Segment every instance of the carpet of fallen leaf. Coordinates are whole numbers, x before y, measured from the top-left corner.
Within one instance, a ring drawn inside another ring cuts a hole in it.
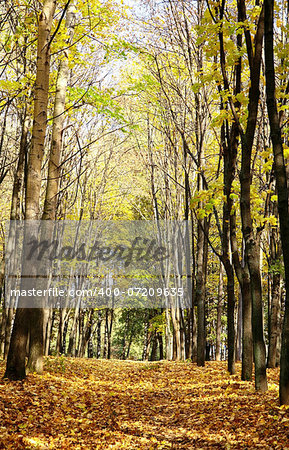
[[[161,362],[151,363],[59,358],[46,358],[45,373],[41,376],[31,373],[24,382],[10,382],[0,379],[0,449],[6,449],[143,449],[205,449],[210,448],[233,449],[289,449],[289,407],[278,407],[278,370],[268,370],[269,390],[265,394],[255,393],[253,383],[240,382],[240,365],[235,376],[228,375],[225,362],[207,362],[205,369],[188,362]],[[0,362],[0,377],[4,375],[4,362]]]

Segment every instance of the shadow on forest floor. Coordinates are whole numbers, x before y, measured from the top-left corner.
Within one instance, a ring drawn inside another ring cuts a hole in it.
[[[171,362],[143,363],[127,361],[56,358],[46,358],[44,376],[30,374],[24,382],[0,381],[0,449],[129,449],[204,449],[209,448],[232,449],[258,448],[265,449],[289,449],[289,408],[278,407],[278,370],[269,370],[269,390],[264,394],[254,393],[254,384],[240,381],[240,364],[237,375],[228,376],[225,362],[209,362],[204,369],[187,362]],[[4,362],[0,362],[0,376],[4,375]]]

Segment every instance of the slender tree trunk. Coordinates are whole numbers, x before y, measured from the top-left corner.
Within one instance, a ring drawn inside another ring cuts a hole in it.
[[[220,267],[219,277],[218,294],[217,313],[216,334],[216,354],[215,358],[217,362],[221,360],[221,337],[222,321],[221,323],[223,308],[223,265],[221,262]]]
[[[87,320],[84,331],[84,335],[82,340],[80,349],[79,353],[79,357],[84,357],[86,347],[88,344],[90,337],[92,333],[93,321],[94,309],[91,309],[89,312],[87,319]]]
[[[272,276],[272,280],[271,301],[269,319],[269,339],[268,358],[268,362],[267,364],[268,368],[275,368],[277,364],[277,345],[279,333],[280,308],[281,304],[280,281],[281,278],[279,273],[274,273]]]
[[[112,328],[113,324],[114,312],[113,307],[110,311],[110,317],[108,331],[108,340],[107,355],[107,359],[110,359],[111,357],[111,344]]]
[[[172,358],[172,336],[170,324],[171,324],[171,319],[170,312],[168,308],[167,307],[165,312],[166,318],[165,338],[166,352],[166,358],[167,360],[171,360]]]
[[[10,341],[11,329],[14,312],[13,308],[8,308],[7,310],[6,308],[7,314],[5,317],[6,317],[5,330],[4,350],[4,359],[6,359],[8,354]]]
[[[5,335],[5,333],[6,319],[8,310],[5,308],[4,307],[2,313],[1,317],[1,321],[0,340],[0,357],[4,356]]]
[[[10,221],[15,221],[20,219],[20,200],[23,181],[25,155],[27,154],[28,138],[29,118],[27,114],[26,107],[22,121],[22,128],[19,153],[17,167],[13,183],[12,199],[11,204],[10,217]],[[4,359],[7,357],[9,348],[12,322],[14,311],[12,306],[13,302],[8,309],[7,307],[3,316],[6,320],[3,324],[4,327],[3,334]],[[5,250],[8,252],[7,259],[9,259],[9,264],[16,264],[16,260],[19,256],[15,254],[15,250],[17,243],[17,225],[13,222],[10,224],[7,248]]]
[[[152,336],[152,346],[149,360],[152,361],[156,361],[157,344],[157,336],[155,330]]]
[[[181,336],[180,338],[181,329],[180,318],[178,314],[178,310],[175,308],[171,308],[171,314],[173,329],[174,347],[173,360],[177,360],[177,361],[181,360]]]
[[[56,90],[54,106],[52,134],[49,160],[48,167],[48,176],[44,206],[42,220],[55,220],[57,207],[57,202],[60,179],[60,167],[62,148],[63,126],[65,118],[65,108],[66,94],[69,77],[69,49],[63,52],[59,64],[56,85]],[[68,36],[69,36],[66,42],[68,48],[72,42],[74,31],[75,7],[75,1],[72,0],[67,8],[66,17],[66,24],[65,24]]]
[[[197,317],[195,304],[196,304],[195,298],[196,296],[196,292],[194,288],[193,289],[193,299],[192,318],[192,349],[191,356],[192,362],[197,362],[197,322],[196,317]]]
[[[163,337],[161,333],[158,333],[157,336],[159,347],[159,360],[163,360],[164,359],[163,344]]]
[[[77,328],[77,322],[79,314],[79,312],[80,298],[74,312],[72,325],[69,338],[68,350],[67,352],[68,356],[75,357],[76,340]]]
[[[226,267],[227,281],[227,313],[228,341],[227,339],[228,345],[228,370],[231,375],[235,373],[235,314],[235,297],[234,286],[235,288],[233,266],[227,261]]]
[[[231,237],[234,230],[232,229],[234,213],[233,209],[232,190],[232,185],[235,177],[238,146],[240,132],[237,121],[234,121],[230,129],[228,121],[221,126],[221,138],[224,166],[224,195],[226,199],[223,206],[222,243],[222,259],[227,277],[227,321],[228,337],[227,341],[228,351],[228,370],[230,374],[235,374],[235,334],[235,285],[234,268],[230,256],[230,247]],[[223,32],[221,27],[219,31],[220,53],[220,61],[223,78],[224,88],[225,90],[229,89],[229,85],[227,76]],[[242,61],[240,56],[235,68],[235,76],[234,95],[237,96],[241,91],[241,83]],[[237,40],[237,45],[239,49],[242,47],[242,36],[238,33]],[[224,15],[224,2],[220,8],[220,20],[222,20]],[[232,107],[236,108],[240,108],[240,103],[236,100]],[[221,105],[222,110],[224,107],[222,98]],[[240,15],[238,10],[238,20],[240,20]],[[219,91],[221,95],[221,89],[219,86]]]
[[[253,348],[252,325],[252,307],[251,294],[249,273],[247,268],[243,269],[241,286],[242,304],[243,327],[242,332],[242,368],[241,379],[244,381],[252,381],[253,363]]]
[[[142,359],[143,361],[147,360],[148,351],[149,343],[149,327],[150,315],[149,311],[147,311],[146,316],[145,323],[143,347],[142,355]]]
[[[203,262],[203,256],[205,240],[204,233],[204,220],[201,221],[203,222],[198,224],[197,256],[197,263],[196,286],[197,314],[198,314],[197,323],[197,366],[205,366],[205,306],[204,285]]]
[[[84,336],[84,323],[85,311],[82,309],[81,308],[79,313],[78,320],[78,339],[76,352],[76,356],[79,357],[80,357],[80,353]]]
[[[53,311],[50,309],[49,308],[48,315],[46,325],[45,339],[44,350],[44,355],[47,356],[49,355],[50,342],[51,338],[52,327],[53,319]]]
[[[242,317],[242,300],[241,289],[239,289],[238,305],[237,316],[237,324],[236,329],[237,327],[236,342],[236,361],[241,361],[242,338],[242,322],[243,324]]]
[[[105,316],[104,333],[103,351],[103,358],[105,359],[107,356],[108,338],[108,309],[106,309],[105,312]]]
[[[101,355],[101,331],[102,315],[101,311],[98,311],[97,331],[97,342],[96,355],[97,359],[99,359]]]

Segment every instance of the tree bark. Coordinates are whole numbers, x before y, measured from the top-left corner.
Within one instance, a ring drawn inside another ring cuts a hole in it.
[[[268,360],[267,364],[268,368],[275,368],[277,365],[277,345],[280,326],[279,328],[280,312],[281,301],[280,282],[281,278],[280,273],[273,273],[272,279],[271,302],[269,316],[269,341],[268,356]]]
[[[204,247],[205,243],[204,228],[204,219],[198,225],[197,253],[197,262],[196,285],[196,290],[197,312],[197,366],[205,366],[205,301],[204,284],[203,261]]]
[[[61,59],[59,64],[56,85],[56,90],[54,106],[52,134],[48,168],[48,175],[45,200],[42,220],[55,220],[57,207],[57,202],[60,179],[60,165],[62,149],[63,126],[65,118],[65,108],[66,94],[69,76],[69,62],[68,58],[69,50],[65,50],[61,55]],[[72,0],[67,8],[66,17],[66,24],[65,24],[68,36],[66,43],[68,47],[72,42],[74,31],[75,7],[75,1]]]
[[[249,94],[248,115],[245,132],[241,136],[242,151],[240,179],[241,189],[241,195],[240,202],[242,225],[242,232],[245,244],[245,261],[248,265],[250,276],[252,307],[252,319],[253,345],[255,369],[255,389],[263,392],[267,390],[266,365],[266,353],[263,330],[262,289],[259,262],[259,232],[255,233],[253,226],[251,211],[251,206],[252,150],[254,141],[257,118],[260,93],[259,87],[264,30],[264,7],[262,7],[259,17],[254,42],[254,50],[252,47],[251,35],[248,29],[244,29],[245,36],[250,69],[251,84]],[[246,21],[246,8],[244,0],[238,0],[238,8],[241,20]]]
[[[34,114],[31,149],[28,162],[25,205],[25,220],[32,220],[38,219],[41,182],[41,169],[44,152],[44,144],[47,121],[48,93],[49,85],[50,59],[50,33],[57,0],[45,0],[39,17],[38,28],[37,65],[35,87]],[[26,347],[28,336],[28,332],[30,329],[30,342],[29,361],[28,363],[30,370],[41,373],[43,369],[43,313],[42,309],[32,310],[24,309],[20,306],[16,312],[8,355],[5,376],[10,379],[21,379],[25,377],[25,365]],[[29,233],[28,227],[25,227],[26,233]],[[26,234],[25,239],[30,239]]]
[[[219,277],[218,294],[217,312],[216,333],[216,353],[215,357],[216,361],[220,361],[221,359],[221,335],[222,323],[221,318],[222,320],[223,304],[223,265],[221,262],[220,267]]]
[[[280,365],[280,373],[279,396],[281,404],[289,404],[289,222],[288,199],[288,189],[282,137],[277,107],[276,94],[276,88],[274,58],[274,0],[264,0],[265,12],[265,67],[266,85],[267,107],[269,119],[274,158],[274,169],[276,180],[276,185],[278,196],[278,207],[280,226],[280,233],[285,271],[285,288],[286,292],[285,305],[285,310],[282,334],[281,356]]]

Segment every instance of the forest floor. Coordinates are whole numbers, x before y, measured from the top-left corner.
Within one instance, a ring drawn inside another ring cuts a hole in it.
[[[269,390],[265,394],[255,393],[253,383],[240,382],[240,365],[236,376],[228,376],[225,362],[209,362],[204,369],[188,362],[162,362],[150,363],[61,358],[46,358],[45,373],[41,376],[30,374],[24,382],[10,382],[0,379],[0,449],[6,449],[155,449],[208,449],[212,448],[231,449],[289,449],[289,407],[278,407],[278,370],[269,370]],[[4,362],[0,362],[0,378],[4,373]]]

